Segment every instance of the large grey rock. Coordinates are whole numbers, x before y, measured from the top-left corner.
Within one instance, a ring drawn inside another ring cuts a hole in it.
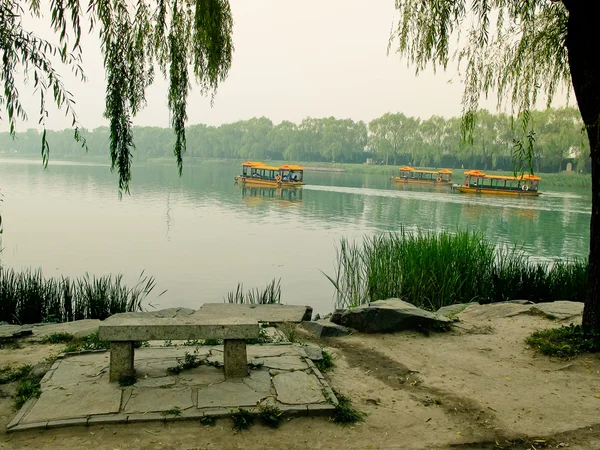
[[[179,307],[174,308],[169,308],[157,311],[152,313],[155,317],[167,318],[184,317],[192,314],[196,311],[188,308]]]
[[[399,299],[388,299],[374,302],[354,308],[332,315],[332,321],[340,325],[350,327],[362,332],[371,333],[380,333],[407,330],[433,329],[446,327],[453,321],[441,315],[420,309],[413,305]]]
[[[319,338],[330,337],[334,337],[345,336],[351,333],[348,328],[326,320],[317,320],[319,321],[302,322],[301,327],[315,336]]]
[[[582,316],[584,305],[582,302],[562,301],[554,301],[556,302],[543,303],[537,304],[531,307],[530,312],[536,314],[540,314],[550,319],[563,320],[578,318]]]
[[[282,403],[287,404],[308,404],[325,402],[326,400],[322,393],[322,387],[315,375],[310,375],[304,372],[298,371],[278,374],[272,379],[277,393],[277,400]]]
[[[310,321],[312,314],[312,307],[308,306],[284,305],[272,304],[274,305],[254,305],[221,303],[208,303],[201,306],[201,308],[192,315],[195,316],[243,317],[250,318],[259,322],[270,323],[283,323],[287,322],[298,323],[304,321]]]
[[[476,302],[470,302],[468,303],[459,303],[451,305],[444,306],[438,309],[436,313],[447,317],[454,316],[462,312],[470,306],[475,305],[480,305]]]

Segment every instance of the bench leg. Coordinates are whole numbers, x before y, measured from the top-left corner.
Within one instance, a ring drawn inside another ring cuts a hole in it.
[[[246,343],[245,339],[226,339],[224,342],[224,365],[225,379],[238,378],[242,378],[248,376]]]
[[[110,361],[109,378],[110,382],[116,382],[125,377],[132,377],[135,375],[134,366],[134,342],[116,342],[112,341],[110,345]]]

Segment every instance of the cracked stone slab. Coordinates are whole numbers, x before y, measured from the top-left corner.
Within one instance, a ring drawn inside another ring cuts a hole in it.
[[[263,399],[271,395],[270,391],[261,391],[257,392],[245,383],[240,381],[234,382],[230,381],[226,381],[217,385],[202,388],[198,390],[198,408],[215,408],[224,407],[228,408],[237,407],[247,407],[254,406]]]
[[[121,390],[118,385],[110,384],[107,379],[102,382],[70,386],[63,389],[52,389],[43,391],[39,399],[33,406],[28,414],[22,419],[21,423],[27,423],[83,417],[95,414],[110,414],[119,412],[121,397]]]
[[[322,393],[323,387],[315,375],[309,374],[302,372],[286,372],[274,376],[273,381],[277,394],[277,400],[282,403],[293,405],[299,405],[321,403],[327,402]]]
[[[194,313],[195,311],[191,309],[187,308],[179,307],[174,308],[169,308],[157,311],[152,313],[155,317],[163,318],[167,318],[183,317],[188,316]]]
[[[256,364],[262,363],[263,366],[267,368],[279,370],[304,370],[309,368],[308,364],[297,353],[296,356],[267,357],[263,358],[257,358],[252,361]]]
[[[144,388],[136,388],[131,391],[131,396],[123,408],[123,413],[142,413],[160,411],[164,411],[175,408],[183,410],[193,407],[192,390],[190,387],[185,387],[181,388],[158,389]]]
[[[75,361],[68,359],[64,359],[53,372],[51,376],[45,383],[48,387],[57,386],[61,386],[65,387],[75,385],[86,385],[92,382],[101,382],[108,383],[108,361],[99,363],[84,363]]]
[[[245,378],[241,381],[257,392],[271,392],[271,376],[268,370],[253,370],[248,377]]]

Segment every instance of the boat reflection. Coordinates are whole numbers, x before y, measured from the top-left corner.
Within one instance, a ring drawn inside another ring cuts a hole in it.
[[[246,186],[240,186],[242,197],[245,203],[250,207],[257,206],[266,201],[274,201],[280,206],[298,206],[302,201],[303,191],[300,189],[289,189],[268,187],[256,186]]]

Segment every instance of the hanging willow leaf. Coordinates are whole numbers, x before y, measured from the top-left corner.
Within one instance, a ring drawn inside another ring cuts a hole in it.
[[[57,107],[71,117],[74,130],[74,138],[87,149],[81,126],[78,120],[73,96],[63,83],[60,73],[53,64],[56,55],[63,68],[70,69],[82,82],[86,79],[83,67],[83,54],[81,46],[82,24],[87,19],[89,33],[96,32],[100,39],[106,77],[105,117],[109,120],[111,169],[118,172],[120,194],[129,192],[134,146],[133,121],[138,112],[146,105],[146,90],[154,81],[156,63],[169,82],[168,105],[172,117],[171,123],[175,136],[174,154],[181,174],[186,146],[185,125],[187,118],[187,99],[192,77],[196,80],[202,93],[214,98],[219,83],[225,79],[231,66],[233,49],[232,38],[233,21],[228,0],[138,0],[134,3],[128,0],[88,0],[87,5],[80,0],[50,0],[47,12],[39,0],[0,0],[0,55],[2,62],[0,73],[0,111],[5,111],[11,135],[15,136],[17,121],[29,119],[20,100],[20,94],[16,86],[15,74],[33,73],[33,89],[40,97],[39,123],[43,127],[42,140],[42,159],[45,166],[48,162],[50,145],[46,138],[47,98],[52,97]],[[26,29],[21,19],[26,12],[37,17],[49,17],[54,36],[53,40],[47,40]]]

